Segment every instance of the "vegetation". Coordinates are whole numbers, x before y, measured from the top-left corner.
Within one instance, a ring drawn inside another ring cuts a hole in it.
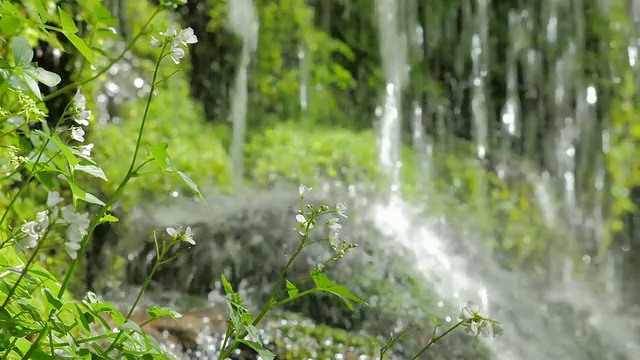
[[[120,35],[113,29],[119,23],[99,0],[85,0],[74,3],[35,0],[19,2],[3,2],[0,6],[0,30],[8,39],[6,46],[0,47],[2,84],[0,93],[4,182],[1,230],[0,265],[3,270],[0,298],[0,353],[4,359],[59,358],[171,358],[162,345],[141,330],[149,322],[164,317],[178,319],[181,315],[171,309],[154,306],[146,311],[151,318],[140,325],[130,320],[157,270],[197,245],[191,227],[166,227],[161,234],[153,233],[155,249],[154,262],[126,316],[90,291],[78,301],[80,265],[85,254],[102,255],[92,250],[97,227],[120,222],[116,215],[130,213],[137,204],[150,200],[159,191],[172,194],[193,193],[205,210],[208,206],[195,179],[209,187],[229,184],[223,139],[216,136],[218,129],[201,122],[200,106],[187,98],[185,76],[175,69],[186,55],[186,50],[199,41],[192,27],[181,28],[172,24],[170,12],[183,2],[168,0],[157,5],[137,4],[149,18],[133,32]],[[345,217],[346,205],[340,201],[335,207],[306,205],[305,196],[311,189],[301,185],[299,189],[300,208],[296,215],[298,243],[278,275],[268,298],[255,315],[245,307],[243,298],[222,273],[221,277],[230,318],[218,358],[226,359],[242,344],[251,348],[266,360],[276,356],[263,345],[257,328],[269,311],[315,293],[324,293],[339,297],[350,310],[367,304],[344,287],[328,279],[325,270],[357,246],[341,238],[339,216]],[[105,74],[113,74],[129,60],[152,73],[133,82],[141,92],[119,109],[125,124],[97,125],[103,115],[93,112],[116,85],[104,80]],[[328,58],[337,52],[348,57],[350,51],[319,31],[312,31],[311,12],[303,2],[292,2],[296,21],[313,55]],[[465,308],[458,322],[446,331],[438,333],[443,324],[435,323],[433,333],[413,358],[417,358],[459,326],[473,335],[500,333],[499,324]],[[293,177],[285,165],[282,176],[298,182],[305,172],[320,168],[319,176],[336,176],[338,169],[345,174],[344,181],[364,180],[361,174],[350,174],[342,169],[354,166],[346,152],[324,160],[328,153],[311,167]],[[300,279],[290,277],[289,268],[309,246],[329,245],[330,255]],[[312,74],[331,85],[351,90],[347,76],[334,67],[330,73]],[[370,339],[333,332],[343,343],[371,346]],[[264,13],[279,19],[281,8],[263,6]],[[384,359],[397,337],[380,346],[380,357]],[[325,228],[329,233],[313,241],[310,233]],[[348,133],[336,136],[337,145],[347,145]],[[105,49],[125,46],[116,57]],[[264,95],[265,106],[280,99]],[[307,328],[307,332],[326,332],[327,328]],[[287,95],[286,86],[270,95]],[[168,142],[178,141],[174,153]],[[253,153],[257,165],[265,161]],[[376,174],[372,162],[364,166]],[[323,144],[315,143],[309,149],[320,149]],[[192,171],[197,174],[191,179],[185,171]],[[129,57],[133,50],[140,60]],[[328,75],[337,75],[334,83]],[[329,101],[320,94],[319,101]],[[85,266],[95,266],[90,260]]]

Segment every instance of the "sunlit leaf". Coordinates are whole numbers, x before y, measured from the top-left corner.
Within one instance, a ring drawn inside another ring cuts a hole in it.
[[[251,341],[244,339],[238,341],[245,344],[250,347],[257,352],[260,357],[264,360],[271,360],[275,358],[275,355],[264,347],[263,345],[257,342]]]
[[[154,306],[147,310],[147,312],[152,318],[157,319],[164,317],[170,317],[177,320],[177,319],[182,317],[182,314],[181,314],[170,308],[155,306]]]
[[[105,174],[102,169],[94,165],[84,165],[78,164],[73,167],[74,172],[75,171],[79,171],[84,172],[93,176],[101,179],[105,181],[109,181],[108,180]]]
[[[74,34],[78,32],[78,29],[72,17],[65,12],[62,8],[63,7],[58,6],[58,11],[60,19],[60,24],[63,30],[68,33]]]
[[[367,305],[365,302],[354,295],[344,286],[334,284],[328,279],[324,273],[317,269],[313,269],[310,273],[311,276],[318,289],[327,292],[331,293],[338,296],[343,300],[350,310],[353,310],[353,305],[350,300],[363,305]]]
[[[38,68],[28,67],[22,70],[27,73],[40,82],[50,87],[56,86],[60,83],[61,77],[57,74],[43,69],[39,67]]]
[[[25,38],[21,37],[15,37],[13,43],[11,47],[14,59],[16,66],[24,66],[30,64],[34,54],[31,46]]]
[[[80,52],[87,60],[90,64],[93,64],[93,54],[91,50],[81,38],[74,34],[65,32],[64,34],[67,38]]]
[[[286,288],[288,293],[290,297],[293,297],[297,295],[299,291],[297,287],[292,283],[288,280],[286,280]]]
[[[106,204],[103,202],[95,196],[83,190],[75,184],[69,181],[69,185],[75,198],[79,199],[92,204],[101,205],[101,206]]]

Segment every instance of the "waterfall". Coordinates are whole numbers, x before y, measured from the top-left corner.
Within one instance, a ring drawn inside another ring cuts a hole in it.
[[[230,29],[242,39],[242,46],[239,64],[232,92],[230,121],[232,122],[233,135],[231,147],[232,178],[234,186],[241,186],[244,173],[243,167],[244,155],[244,149],[246,133],[246,122],[248,98],[248,68],[250,61],[250,56],[252,52],[256,51],[258,43],[258,34],[259,24],[255,9],[252,0],[235,0],[229,2],[228,19]]]

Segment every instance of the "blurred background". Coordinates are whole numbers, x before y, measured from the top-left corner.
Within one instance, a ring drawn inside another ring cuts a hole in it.
[[[133,182],[116,208],[122,223],[98,227],[74,290],[79,294],[89,289],[126,304],[153,264],[152,229],[181,225],[196,228],[196,247],[156,275],[148,301],[176,305],[188,314],[179,324],[158,325],[157,331],[185,358],[210,359],[219,330],[201,324],[203,318],[215,318],[220,297],[219,273],[224,273],[258,307],[297,239],[293,227],[300,183],[313,187],[310,202],[334,206],[341,198],[349,207],[344,236],[360,245],[329,271],[333,280],[346,286],[372,306],[351,312],[338,302],[319,296],[293,304],[266,326],[265,335],[284,359],[322,358],[341,359],[348,353],[372,355],[378,340],[405,328],[413,335],[392,353],[399,360],[430,337],[432,325],[422,309],[452,325],[467,303],[504,325],[504,336],[475,338],[457,332],[426,355],[426,359],[575,360],[637,359],[640,348],[639,225],[640,145],[638,47],[640,43],[640,0],[190,0],[186,5],[160,15],[138,42],[108,71],[81,89],[95,113],[86,139],[111,182],[92,180],[86,188],[103,199],[112,193],[128,167],[149,90],[157,50],[150,47],[150,36],[171,26],[193,28],[198,39],[180,65],[181,70],[162,82],[150,111],[144,142],[168,141],[174,165],[199,184],[212,211],[207,211],[180,182],[159,175]],[[56,2],[78,16],[114,17],[92,41],[107,54],[120,54],[159,5],[152,1],[60,1]],[[40,40],[37,54],[39,66],[62,75],[62,87],[96,70],[79,66],[81,55],[60,51],[55,42]],[[47,102],[50,122],[60,117],[73,92]],[[306,272],[331,250],[320,247],[307,255],[296,271]],[[67,263],[54,248],[44,260],[63,273]],[[19,206],[27,213],[46,200],[42,194]],[[187,337],[182,326],[189,321],[195,328]],[[177,67],[164,66],[162,76],[171,75]],[[12,195],[9,189],[2,197],[2,207]]]

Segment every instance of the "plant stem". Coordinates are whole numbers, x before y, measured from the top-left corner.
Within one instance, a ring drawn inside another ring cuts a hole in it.
[[[89,229],[81,242],[81,248],[76,259],[73,260],[57,295],[61,299],[67,289],[72,276],[75,271],[79,260],[85,249],[91,235],[101,219],[111,207],[116,200],[122,193],[126,185],[134,176],[136,160],[140,145],[145,123],[147,119],[148,112],[155,88],[155,83],[161,61],[164,56],[166,42],[156,63],[153,79],[144,114],[142,119],[135,150],[131,162],[128,172],[114,193],[108,200],[91,222]],[[30,357],[36,349],[41,339],[49,330],[49,325],[47,321],[47,324],[39,334],[23,357],[23,359],[30,359]],[[142,34],[144,30],[155,16],[161,11],[157,10],[143,27],[141,31],[132,41],[116,61],[123,57],[126,52]],[[50,95],[50,99],[74,87],[70,85]],[[107,67],[94,77],[74,85],[77,86],[91,81],[101,74],[107,71]],[[55,311],[51,311],[49,315],[49,319],[54,315]]]
[[[411,360],[415,360],[416,359],[421,355],[431,346],[460,326],[467,320],[461,320],[456,324],[439,336],[435,337],[432,337],[432,338],[428,344],[415,355],[411,358]]]

